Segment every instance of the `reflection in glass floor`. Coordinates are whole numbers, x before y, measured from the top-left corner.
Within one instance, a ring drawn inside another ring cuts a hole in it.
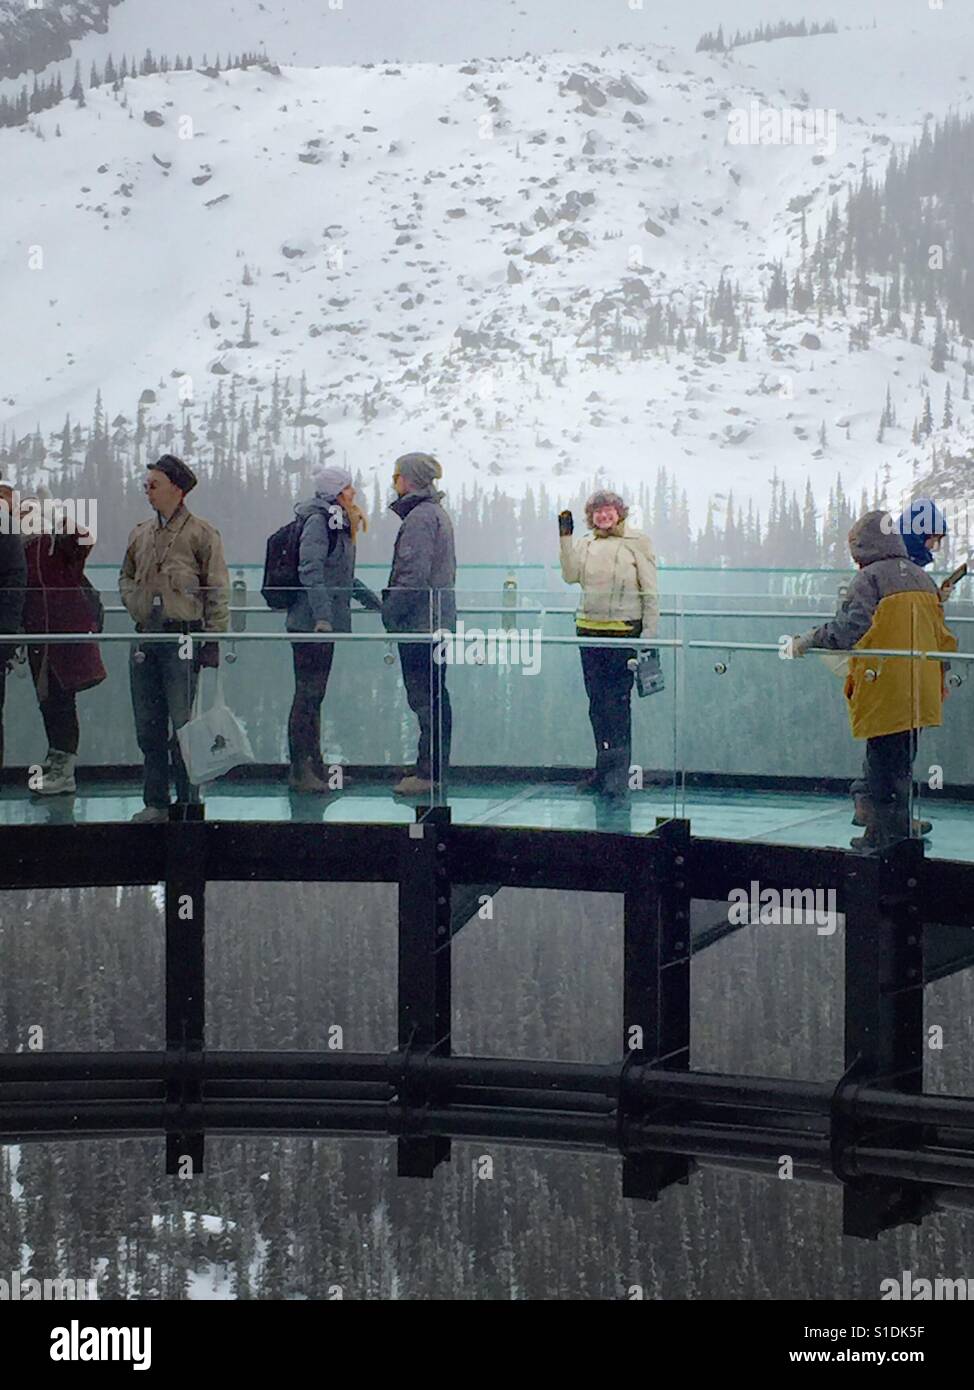
[[[628,824],[609,816],[595,797],[577,795],[572,787],[556,783],[492,782],[460,783],[451,788],[449,801],[455,823],[545,828],[650,832],[659,818],[682,814],[690,820],[692,833],[700,836],[807,846],[848,848],[850,837],[861,833],[851,825],[851,799],[837,796],[736,789],[690,789],[681,808],[669,786],[634,793]],[[228,783],[214,786],[205,795],[208,820],[406,823],[414,821],[417,803],[392,796],[389,782],[358,780],[343,792],[320,798],[289,795],[281,782]],[[143,805],[134,782],[84,785],[75,797],[40,798],[8,786],[0,791],[0,825],[84,824],[126,821]],[[926,802],[922,813],[934,823],[927,850],[930,857],[974,861],[974,803],[939,801]]]

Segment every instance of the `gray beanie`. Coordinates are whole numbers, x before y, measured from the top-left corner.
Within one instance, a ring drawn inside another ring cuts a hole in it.
[[[402,476],[417,489],[425,489],[430,488],[434,480],[442,477],[442,467],[433,456],[423,453],[410,453],[397,458],[393,472]]]
[[[351,485],[353,480],[351,475],[346,469],[336,466],[324,468],[314,473],[313,478],[316,494],[325,498],[334,498],[346,488]]]

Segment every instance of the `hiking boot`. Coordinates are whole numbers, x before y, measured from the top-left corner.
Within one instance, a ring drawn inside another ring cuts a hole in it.
[[[862,836],[854,837],[850,840],[850,846],[857,852],[863,854],[875,854],[879,852],[879,842],[875,835],[868,832]]]
[[[77,760],[77,755],[57,750],[50,750],[48,767],[42,769],[41,783],[36,789],[37,795],[53,795],[70,794],[76,792],[76,783],[74,773]]]
[[[329,793],[330,789],[327,783],[320,778],[315,771],[313,758],[305,758],[291,765],[288,780],[289,789],[294,793],[319,795]]]
[[[145,806],[142,810],[131,817],[132,823],[144,823],[148,824],[165,823],[169,822],[169,808],[150,806]]]
[[[404,796],[426,796],[432,792],[433,785],[431,780],[415,775],[407,775],[394,785],[393,790],[394,794]]]
[[[599,759],[603,769],[600,793],[603,797],[622,800],[629,800],[630,790],[628,781],[630,764],[630,749],[624,746],[606,749]]]
[[[856,794],[854,800],[855,806],[852,824],[859,827],[866,827],[868,822],[869,809],[872,805],[871,798],[862,794]],[[927,836],[932,832],[933,826],[930,820],[913,818],[911,834],[914,838]]]
[[[870,800],[866,800],[867,823],[865,835],[850,840],[851,847],[860,853],[868,855],[882,855],[909,837],[907,807],[901,804],[877,806]]]

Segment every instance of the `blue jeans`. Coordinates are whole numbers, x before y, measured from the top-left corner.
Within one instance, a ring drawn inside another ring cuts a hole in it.
[[[170,736],[170,722],[174,732],[189,720],[196,691],[198,676],[194,661],[179,658],[179,642],[147,643],[141,648],[134,647],[130,664],[130,683],[138,744],[144,758],[144,800],[146,805],[162,809],[170,805],[170,755],[178,802],[199,802],[199,791],[190,784],[175,733]],[[145,660],[135,661],[135,653],[142,650]]]

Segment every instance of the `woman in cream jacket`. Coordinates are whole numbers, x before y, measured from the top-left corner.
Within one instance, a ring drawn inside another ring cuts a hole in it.
[[[577,636],[601,638],[650,637],[656,634],[659,616],[656,559],[648,536],[627,526],[628,508],[618,493],[597,490],[584,505],[589,533],[576,539],[571,512],[562,512],[559,517],[561,571],[566,582],[581,584],[582,592],[576,622]],[[634,678],[628,663],[637,655],[631,647],[579,647],[596,751],[596,766],[577,789],[620,798],[627,795],[631,750],[631,694]]]

